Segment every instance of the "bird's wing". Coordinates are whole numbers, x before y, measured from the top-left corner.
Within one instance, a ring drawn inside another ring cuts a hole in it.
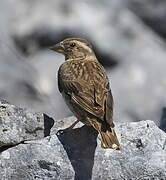
[[[74,80],[63,80],[59,81],[59,89],[62,93],[62,89],[67,94],[71,96],[71,101],[72,101],[77,104],[80,108],[82,108],[86,111],[102,120],[106,120],[110,125],[113,125],[112,121],[113,105],[113,100],[111,91],[109,86],[109,82],[107,76],[103,67],[97,62],[92,62],[90,63],[86,63],[84,66],[84,71],[82,76],[81,77]]]

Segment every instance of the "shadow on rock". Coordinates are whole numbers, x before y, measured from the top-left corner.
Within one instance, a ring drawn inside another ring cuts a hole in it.
[[[1,147],[0,148],[0,153],[2,153],[2,152],[7,150],[17,145],[18,144],[14,145],[8,145]]]
[[[163,107],[162,112],[161,119],[160,120],[160,124],[159,128],[162,129],[165,133],[166,131],[166,107]]]
[[[96,130],[91,127],[85,126],[85,125],[80,128],[73,129],[66,131],[58,131],[57,136],[60,141],[62,144],[70,160],[75,172],[75,180],[87,180],[91,179],[92,175],[92,170],[94,163],[94,157],[95,151],[97,144],[97,136],[98,134]]]
[[[53,127],[54,123],[54,119],[45,114],[43,114],[44,116],[44,137],[51,135],[50,134],[51,128]]]

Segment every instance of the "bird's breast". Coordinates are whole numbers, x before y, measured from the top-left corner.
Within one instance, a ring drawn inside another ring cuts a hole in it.
[[[87,82],[91,82],[92,80],[92,76],[93,76],[92,74],[93,72],[92,68],[89,67],[89,63],[87,62],[78,61],[70,62],[71,61],[67,62],[66,60],[65,64],[64,62],[60,68],[60,72],[59,70],[60,75],[63,80],[69,80],[73,81],[78,80],[83,80]]]

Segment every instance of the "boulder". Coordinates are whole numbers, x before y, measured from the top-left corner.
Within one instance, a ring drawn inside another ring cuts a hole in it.
[[[74,36],[85,38],[91,42],[99,60],[107,69],[112,91],[114,96],[115,106],[115,120],[124,122],[129,121],[137,121],[141,119],[150,119],[156,121],[160,119],[161,113],[166,104],[165,95],[166,88],[165,83],[165,72],[166,60],[165,41],[153,31],[152,26],[148,26],[140,15],[151,18],[164,15],[160,24],[156,26],[157,28],[164,27],[165,13],[164,9],[165,5],[165,1],[159,0],[160,3],[151,0],[141,1],[136,0],[132,1],[128,0],[94,0],[90,2],[86,0],[81,1],[74,0],[72,3],[64,0],[50,0],[49,3],[44,0],[29,1],[21,0],[1,0],[0,25],[0,46],[0,65],[0,96],[19,106],[26,107],[39,111],[44,112],[57,119],[62,119],[71,115],[62,98],[58,91],[57,82],[57,71],[61,63],[64,62],[64,57],[48,50],[49,46],[56,43],[65,38]]]
[[[12,146],[18,144],[27,140],[39,139],[44,137],[46,130],[46,123],[45,123],[43,114],[34,112],[29,110],[20,108],[16,106],[10,104],[5,101],[1,100],[3,101],[0,101],[0,147],[7,146]]]
[[[33,180],[31,179],[44,180],[61,180],[66,179],[85,180],[112,179],[119,180],[130,179],[134,180],[139,179],[139,180],[150,179],[166,179],[166,134],[156,126],[154,122],[150,120],[127,123],[116,123],[116,129],[121,146],[121,150],[118,151],[110,149],[101,149],[100,142],[97,132],[91,127],[85,126],[80,123],[73,129],[68,131],[64,129],[75,120],[74,116],[60,120],[56,120],[54,126],[52,127],[50,135],[42,139],[25,141],[17,145],[9,147],[0,147],[0,176],[2,180]],[[20,111],[16,112],[13,107],[9,107],[7,103],[5,107],[6,110],[1,111],[4,117],[9,116],[5,113],[15,113],[15,119],[17,119],[20,124],[24,124],[27,114],[21,112],[24,116],[20,115]],[[27,113],[29,114],[29,125],[28,127],[31,132],[37,127],[35,124],[38,118],[38,114]],[[21,138],[24,134],[23,130],[18,136]],[[6,121],[6,125],[10,126],[12,122]],[[17,137],[13,135],[13,142]],[[32,139],[35,137],[32,135],[28,136]],[[43,127],[38,125],[39,128],[45,128]],[[11,137],[9,133],[8,135],[9,139]]]

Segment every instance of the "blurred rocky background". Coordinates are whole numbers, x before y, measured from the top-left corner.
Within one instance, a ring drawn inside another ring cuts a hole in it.
[[[55,53],[50,51],[48,47],[68,37],[79,37],[84,38],[93,44],[94,49],[100,62],[106,67],[110,80],[115,102],[115,121],[124,122],[145,119],[157,120],[156,122],[161,128],[166,127],[165,122],[165,117],[161,115],[165,108],[166,104],[166,4],[166,0],[147,0],[143,1],[137,0],[85,0],[81,1],[51,0],[47,1],[43,0],[0,0],[0,97],[9,101],[13,104],[23,107],[27,107],[36,111],[44,112],[55,119],[60,119],[71,115],[62,98],[57,88],[57,71],[60,64],[64,62],[64,57]]]

